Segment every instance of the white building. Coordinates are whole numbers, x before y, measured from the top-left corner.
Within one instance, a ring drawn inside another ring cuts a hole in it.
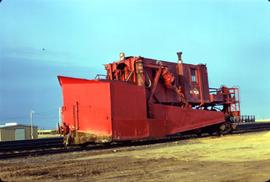
[[[14,123],[7,123],[3,125],[0,125],[0,141],[4,141],[21,140],[32,139],[36,139],[38,138],[37,127],[35,126],[31,127],[30,125],[25,125]]]

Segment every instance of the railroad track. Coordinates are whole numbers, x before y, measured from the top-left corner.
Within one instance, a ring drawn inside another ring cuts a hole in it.
[[[1,159],[24,156],[39,155],[48,153],[52,153],[61,150],[59,149],[64,149],[63,141],[63,137],[55,137],[53,138],[46,138],[40,139],[26,140],[8,141],[0,142],[0,159]]]
[[[51,148],[56,147],[63,147],[63,137],[55,137],[53,138],[47,138],[28,140],[22,140],[10,141],[6,141],[0,142],[0,152],[11,151],[11,150],[16,151],[26,150],[39,149],[45,149],[49,147]]]
[[[0,142],[0,159],[4,159],[20,157],[36,156],[52,154],[72,152],[80,151],[101,150],[113,150],[117,148],[129,147],[155,144],[159,143],[163,143],[181,140],[194,138],[198,138],[199,136],[195,134],[183,134],[185,135],[170,136],[172,137],[159,139],[142,141],[124,142],[119,143],[103,144],[90,145],[86,147],[77,146],[65,147],[63,144],[63,137],[50,138],[42,139],[28,140],[14,141],[4,142]],[[270,122],[265,122],[257,123],[253,122],[251,123],[239,123],[236,129],[232,132],[233,134],[250,132],[254,132],[270,130]],[[210,135],[203,135],[199,137],[206,137]]]
[[[235,131],[232,132],[234,133],[239,133],[252,132],[263,131],[270,130],[270,122],[248,122],[244,123],[241,123],[237,124],[237,127]]]

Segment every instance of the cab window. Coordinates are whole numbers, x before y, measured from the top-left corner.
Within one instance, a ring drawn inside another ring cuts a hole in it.
[[[191,81],[196,83],[197,82],[196,73],[196,69],[191,69]]]

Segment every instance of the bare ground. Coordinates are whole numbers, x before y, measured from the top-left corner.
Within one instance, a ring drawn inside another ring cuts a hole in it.
[[[261,182],[270,180],[270,132],[254,133],[216,137],[211,137],[196,139],[146,146],[129,147],[118,149],[99,151],[89,151],[33,157],[5,160],[0,161],[0,181],[81,181],[164,181],[221,181],[225,182],[240,181]]]

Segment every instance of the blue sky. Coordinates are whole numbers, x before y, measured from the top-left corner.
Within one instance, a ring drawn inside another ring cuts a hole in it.
[[[217,1],[203,0],[199,1],[183,0],[117,0],[113,1],[99,0],[38,0],[3,0],[0,5],[0,123],[15,121],[25,123],[29,123],[29,113],[31,109],[35,110],[34,119],[39,126],[45,128],[55,127],[58,116],[58,108],[62,102],[61,91],[56,76],[63,75],[78,77],[92,78],[98,73],[104,73],[103,64],[118,59],[118,54],[123,51],[128,55],[142,56],[172,61],[177,61],[176,51],[182,50],[184,62],[189,63],[206,63],[208,67],[209,80],[212,87],[218,87],[223,84],[240,87],[242,114],[255,114],[257,118],[270,118],[270,28],[270,2],[266,0],[243,0],[235,1],[221,0]]]

